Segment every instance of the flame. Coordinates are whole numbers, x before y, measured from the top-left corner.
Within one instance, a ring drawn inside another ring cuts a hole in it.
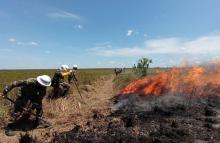
[[[158,96],[168,94],[172,94],[174,95],[181,94],[197,96],[203,96],[213,94],[218,94],[219,96],[220,90],[219,92],[215,92],[220,88],[220,68],[212,68],[211,70],[207,67],[202,67],[196,66],[198,67],[184,68],[174,68],[170,70],[163,72],[158,73],[155,75],[149,76],[130,83],[121,91],[120,95],[134,94],[145,95],[149,95]]]

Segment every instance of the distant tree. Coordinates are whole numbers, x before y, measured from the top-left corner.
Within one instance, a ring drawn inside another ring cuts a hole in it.
[[[137,73],[141,75],[142,76],[146,76],[147,74],[147,70],[149,69],[149,65],[152,63],[152,59],[144,58],[142,58],[138,60],[137,67]]]

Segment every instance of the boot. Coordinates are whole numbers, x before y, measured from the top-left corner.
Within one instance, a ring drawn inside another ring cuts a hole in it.
[[[68,95],[68,90],[66,88],[63,92],[63,97],[67,97]]]
[[[37,128],[46,128],[51,126],[51,122],[50,124],[49,122],[44,120],[38,119],[37,124]]]
[[[8,136],[14,136],[15,135],[15,131],[14,131],[11,129],[7,127],[6,129],[5,127],[5,134]]]

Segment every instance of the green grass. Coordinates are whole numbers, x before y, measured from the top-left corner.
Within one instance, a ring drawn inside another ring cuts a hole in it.
[[[121,74],[114,78],[114,86],[116,90],[120,90],[122,89],[131,82],[137,80],[138,78],[139,77],[132,72],[127,72],[122,74]]]
[[[56,70],[4,70],[0,71],[0,91],[1,93],[3,89],[8,83],[9,85],[12,81],[21,80],[25,80],[25,79],[33,77],[34,78],[40,75],[41,75],[45,74],[50,76],[52,78],[55,71]],[[102,76],[112,74],[113,72],[113,70],[111,69],[80,69],[82,70],[78,70],[77,77],[79,81],[79,84],[86,84],[90,83],[95,80],[96,80]]]

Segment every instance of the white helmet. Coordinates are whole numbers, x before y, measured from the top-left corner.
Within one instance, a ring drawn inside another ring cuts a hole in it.
[[[73,65],[73,69],[78,69],[78,66],[77,65]]]
[[[69,66],[67,65],[61,65],[60,70],[64,71],[68,71],[69,70]]]
[[[38,76],[37,79],[38,83],[43,86],[47,87],[51,85],[51,78],[47,75],[41,75],[43,76]]]

